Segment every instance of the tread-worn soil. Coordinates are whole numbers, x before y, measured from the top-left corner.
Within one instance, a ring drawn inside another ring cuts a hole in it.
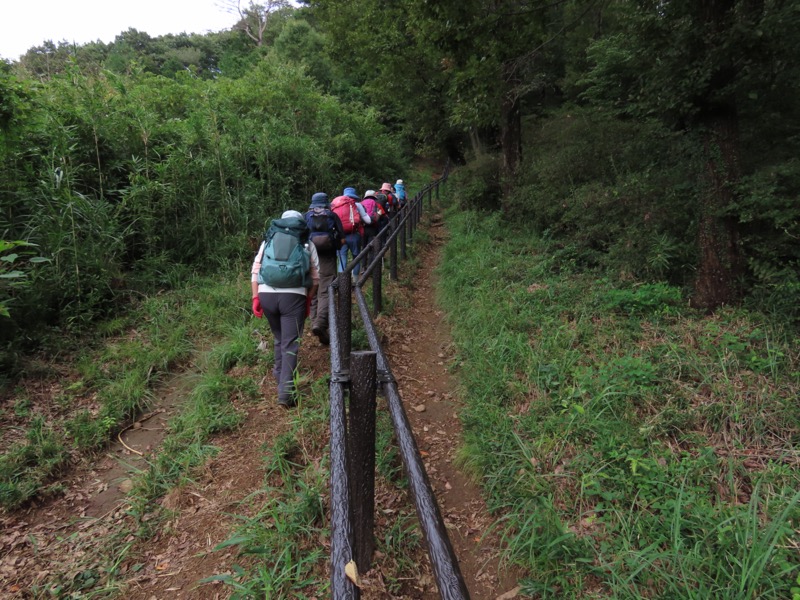
[[[420,254],[419,270],[390,315],[381,315],[377,321],[420,450],[471,597],[476,600],[516,598],[518,589],[513,574],[501,568],[496,534],[488,530],[492,522],[477,486],[454,463],[461,441],[458,388],[449,370],[454,353],[444,314],[435,304],[436,267],[446,230],[435,216],[428,230],[430,242],[417,250]],[[245,500],[263,487],[263,458],[258,450],[288,428],[287,413],[275,404],[275,384],[270,376],[260,382],[265,399],[256,405],[245,401],[238,407],[248,414],[244,424],[234,432],[215,437],[213,444],[220,449],[191,484],[171,490],[160,502],[173,516],[145,541],[130,537],[119,542],[130,546],[120,566],[127,600],[228,598],[231,590],[219,583],[198,583],[204,578],[229,571],[240,560],[233,549],[211,551],[230,536],[236,525],[236,515],[248,509]],[[69,580],[92,577],[93,557],[102,554],[104,542],[130,518],[125,506],[125,468],[119,466],[119,459],[132,463],[141,458],[129,449],[155,452],[159,436],[139,441],[131,429],[124,439],[128,448],[115,443],[99,461],[76,468],[64,481],[65,494],[0,518],[0,596],[6,598],[31,598],[36,585],[47,584],[54,573]],[[327,351],[310,335],[304,340],[300,367],[312,378],[325,376],[329,368]],[[438,598],[428,566],[421,566],[423,575],[405,589],[403,598]],[[167,407],[179,402],[180,384],[166,388]],[[365,597],[393,598],[384,590],[365,590]],[[159,430],[158,420],[153,418],[135,429]],[[379,411],[386,403],[379,400]]]

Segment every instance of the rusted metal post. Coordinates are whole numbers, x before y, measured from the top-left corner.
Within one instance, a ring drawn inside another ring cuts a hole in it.
[[[428,552],[440,595],[443,600],[469,600],[469,593],[462,575],[434,494],[423,463],[394,378],[386,357],[380,345],[376,328],[369,316],[366,301],[361,289],[356,289],[356,299],[370,345],[377,355],[377,368],[381,378],[383,394],[385,395],[407,477],[422,531],[428,546]]]
[[[354,531],[351,510],[351,497],[348,477],[347,428],[344,399],[344,389],[348,376],[340,361],[338,316],[333,295],[329,299],[331,338],[330,436],[331,470],[331,596],[333,600],[360,600],[360,591],[345,575],[345,566],[354,556]]]
[[[376,352],[351,352],[350,361],[350,376],[351,382],[348,438],[350,487],[353,511],[354,547],[354,559],[361,574],[371,569],[371,560],[375,545],[374,535],[376,416],[376,393],[377,387]]]
[[[372,278],[373,309],[375,315],[379,314],[382,310],[382,259],[377,261],[371,276]]]
[[[343,367],[347,369],[349,365],[349,360],[352,344],[351,329],[352,331],[352,312],[351,293],[352,287],[351,274],[348,270],[338,275],[337,321],[338,325],[339,353],[339,359]]]

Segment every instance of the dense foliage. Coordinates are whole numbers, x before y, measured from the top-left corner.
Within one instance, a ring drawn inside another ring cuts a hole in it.
[[[796,548],[800,501],[800,470],[796,461],[799,415],[797,333],[774,325],[757,313],[728,308],[709,316],[688,307],[679,287],[662,283],[620,282],[604,276],[604,268],[589,268],[582,260],[584,250],[533,236],[524,239],[502,226],[502,215],[450,210],[448,222],[451,232],[441,272],[441,301],[448,311],[457,352],[453,365],[463,385],[465,402],[460,413],[466,431],[461,463],[482,482],[487,501],[499,517],[494,527],[503,534],[508,560],[522,568],[521,593],[530,598],[676,598],[777,599],[793,597],[800,565]],[[455,191],[474,189],[460,173]]]
[[[405,0],[398,2],[313,0],[324,26],[330,28],[336,56],[348,55],[353,71],[366,81],[371,99],[395,115],[413,114],[409,132],[444,145],[453,158],[478,158],[488,193],[469,202],[502,209],[522,229],[533,227],[589,251],[589,260],[603,262],[625,276],[666,278],[685,284],[695,305],[709,310],[747,298],[793,319],[798,299],[798,150],[800,122],[798,63],[791,58],[798,41],[799,6],[786,0],[614,1],[569,0],[557,3]],[[482,154],[498,152],[495,174],[489,174]]]
[[[109,44],[43,43],[14,63],[0,62],[0,375],[10,374],[29,350],[74,351],[66,337],[131,309],[130,297],[159,291],[142,325],[108,319],[105,328],[132,329],[131,349],[113,349],[101,368],[88,358],[79,388],[109,383],[106,405],[79,413],[65,429],[78,448],[95,448],[141,407],[158,374],[186,357],[184,319],[196,328],[211,321],[180,296],[161,292],[198,274],[240,273],[268,219],[287,207],[303,208],[313,191],[377,185],[403,172],[412,153],[444,155],[463,166],[453,178],[452,238],[441,275],[466,387],[464,463],[479,472],[511,559],[526,572],[522,592],[535,597],[789,597],[797,574],[798,324],[800,320],[800,97],[800,4],[791,0],[309,0],[301,9],[273,0],[249,5],[230,32],[154,37],[130,28]],[[12,409],[30,422],[29,433],[0,464],[11,484],[0,490],[8,507],[25,502],[68,460],[61,434],[30,414],[22,394]],[[205,279],[183,292],[207,299],[206,309],[236,320],[236,300]],[[247,327],[240,328],[236,352],[255,361]],[[237,419],[221,410],[207,431],[232,426]],[[219,367],[220,403],[235,382]]]
[[[123,33],[107,52],[102,66],[82,59],[82,48],[46,77],[26,60],[0,72],[0,125],[4,132],[0,149],[0,239],[6,240],[0,277],[0,304],[6,312],[1,334],[5,360],[12,360],[26,343],[38,344],[45,326],[65,324],[77,329],[98,316],[118,311],[129,290],[147,291],[174,284],[191,271],[211,272],[231,264],[236,270],[269,219],[284,208],[304,208],[313,192],[381,181],[398,171],[403,158],[402,149],[369,108],[324,92],[324,85],[308,74],[301,57],[318,57],[319,40],[308,25],[299,20],[273,34],[274,52],[248,48],[239,58],[252,63],[243,71],[239,63],[227,77],[220,67],[227,59],[219,55],[213,58],[215,77],[208,78],[208,69],[175,69],[152,57],[155,48],[169,48],[173,38],[133,44],[133,32]],[[122,69],[116,66],[122,48],[140,48]],[[206,45],[183,40],[198,52],[220,41],[208,38]],[[312,61],[307,70],[325,70]]]

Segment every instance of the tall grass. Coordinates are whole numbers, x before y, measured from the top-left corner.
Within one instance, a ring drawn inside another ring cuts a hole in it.
[[[506,545],[506,558],[528,572],[522,590],[536,597],[705,598],[785,598],[800,569],[796,535],[800,506],[795,491],[800,481],[797,457],[799,408],[797,403],[800,361],[794,345],[797,335],[758,314],[729,308],[710,317],[692,312],[678,287],[616,280],[605,271],[585,269],[572,250],[518,231],[499,215],[451,210],[446,218],[451,232],[441,269],[440,303],[447,310],[458,352],[456,362],[465,400],[465,438],[459,461],[479,478]]]

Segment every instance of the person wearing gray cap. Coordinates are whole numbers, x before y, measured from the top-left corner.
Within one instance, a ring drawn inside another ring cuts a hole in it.
[[[278,404],[286,408],[295,406],[297,393],[294,383],[303,325],[319,283],[319,258],[314,244],[309,241],[309,231],[302,214],[292,209],[283,213],[280,219],[273,220],[252,264],[251,273],[252,308],[255,317],[260,318],[266,315],[274,340],[274,361],[273,374],[278,382]]]

